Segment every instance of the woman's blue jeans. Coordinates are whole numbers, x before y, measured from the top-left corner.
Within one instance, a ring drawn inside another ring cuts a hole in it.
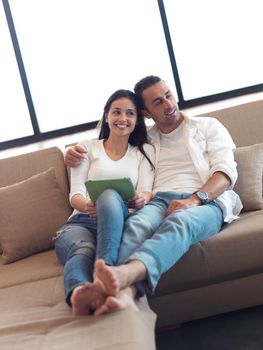
[[[119,252],[120,244],[123,232],[124,222],[129,214],[127,205],[116,191],[112,190],[105,190],[96,201],[96,217],[91,217],[86,214],[79,214],[72,217],[57,231],[57,235],[55,239],[55,250],[60,261],[64,266],[64,284],[66,300],[70,306],[70,298],[74,288],[85,283],[93,280],[94,259],[104,259],[107,265],[116,265]]]
[[[172,192],[158,192],[152,201],[140,210],[134,213],[126,220],[121,247],[119,253],[118,264],[133,260],[140,260],[146,267],[148,279],[146,283],[137,286],[142,293],[145,290],[152,294],[162,274],[172,267],[192,245],[207,238],[212,235],[219,232],[223,223],[223,213],[219,206],[213,201],[205,205],[193,207],[188,209],[175,211],[167,216],[167,208],[170,202],[174,199],[179,199],[186,198],[191,195],[186,193],[178,195]]]

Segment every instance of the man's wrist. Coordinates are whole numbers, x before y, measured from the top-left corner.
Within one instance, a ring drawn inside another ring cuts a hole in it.
[[[209,200],[208,193],[203,191],[195,191],[193,194],[198,198],[200,205],[202,205],[207,204]]]

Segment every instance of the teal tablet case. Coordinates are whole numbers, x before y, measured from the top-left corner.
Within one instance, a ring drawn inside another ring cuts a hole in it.
[[[89,180],[85,182],[85,185],[91,199],[91,200],[96,201],[99,196],[104,190],[109,189],[113,189],[117,191],[121,196],[124,200],[126,200],[131,197],[135,194],[135,190],[130,178],[118,178],[120,179],[116,179],[94,180]]]

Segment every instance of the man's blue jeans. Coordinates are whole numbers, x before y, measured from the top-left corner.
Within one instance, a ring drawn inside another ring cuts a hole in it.
[[[152,294],[162,274],[172,267],[192,245],[220,231],[223,223],[223,213],[219,206],[213,201],[205,205],[193,207],[188,209],[175,211],[167,216],[167,207],[172,200],[186,198],[191,195],[186,193],[179,195],[172,192],[158,192],[152,201],[142,209],[134,213],[126,220],[124,232],[119,254],[118,265],[131,260],[140,260],[146,266],[148,279],[144,287],[148,292]]]
[[[60,229],[57,233],[55,241],[55,247],[57,255],[60,261],[64,266],[64,283],[66,300],[70,306],[70,297],[74,288],[85,283],[93,280],[94,259],[104,259],[108,265],[116,265],[123,231],[124,222],[129,214],[127,206],[119,194],[113,190],[105,190],[96,201],[96,218],[90,216],[86,214],[78,214],[69,219]]]

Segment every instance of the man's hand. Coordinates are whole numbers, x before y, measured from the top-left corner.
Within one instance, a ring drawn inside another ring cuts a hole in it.
[[[83,147],[79,145],[75,145],[67,149],[64,158],[65,164],[70,167],[75,167],[79,165],[82,159],[83,159],[86,152],[86,151]]]
[[[173,199],[169,205],[167,210],[168,214],[170,214],[175,211],[178,210],[183,210],[188,209],[192,207],[200,205],[200,200],[194,195],[191,196],[185,199],[174,200]]]
[[[228,189],[231,184],[231,181],[228,175],[222,172],[216,171],[199,190],[209,193],[209,201],[216,199],[220,195],[226,190]],[[195,206],[198,206],[202,203],[194,192],[191,196],[186,199],[175,200],[171,201],[170,205],[169,205],[167,210],[168,214],[169,214],[176,210],[181,210],[188,209]]]

